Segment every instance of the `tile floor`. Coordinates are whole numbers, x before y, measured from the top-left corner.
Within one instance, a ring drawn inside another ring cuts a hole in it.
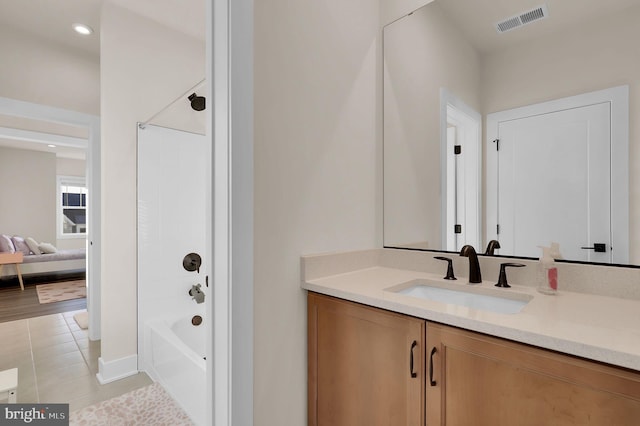
[[[0,323],[0,371],[11,368],[18,368],[18,402],[69,403],[71,411],[111,398],[152,383],[151,379],[143,373],[101,386],[96,377],[100,352],[100,341],[89,341],[86,331],[79,328],[72,316],[79,311],[75,311],[8,322]]]

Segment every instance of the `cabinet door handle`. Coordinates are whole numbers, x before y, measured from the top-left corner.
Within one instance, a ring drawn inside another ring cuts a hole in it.
[[[436,386],[437,382],[433,380],[433,357],[434,355],[437,351],[436,347],[433,347],[430,354],[429,367],[429,374],[430,386]]]
[[[417,341],[413,340],[410,351],[410,374],[412,378],[416,378],[418,373],[414,372],[414,349],[417,345]]]

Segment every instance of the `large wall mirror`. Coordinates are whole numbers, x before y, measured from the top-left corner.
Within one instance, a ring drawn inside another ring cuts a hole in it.
[[[509,1],[435,0],[383,28],[384,66],[384,246],[441,251],[459,251],[462,245],[471,244],[481,253],[491,239],[499,240],[501,247],[495,254],[520,257],[539,257],[539,247],[559,242],[564,259],[585,262],[640,265],[640,160],[639,156],[640,120],[636,118],[640,97],[640,1],[636,0],[585,0]]]

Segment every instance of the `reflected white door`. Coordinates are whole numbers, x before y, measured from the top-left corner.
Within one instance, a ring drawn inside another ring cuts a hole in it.
[[[481,240],[480,186],[481,116],[461,101],[448,94],[444,108],[446,121],[440,125],[446,126],[442,148],[445,154],[443,161],[444,168],[443,183],[443,192],[446,196],[443,215],[443,249],[450,251],[459,251],[466,243],[480,248]]]
[[[610,102],[597,104],[498,122],[499,147],[497,163],[498,171],[497,191],[499,238],[502,248],[500,253],[536,257],[540,255],[539,245],[549,245],[552,241],[559,242],[563,256],[568,259],[601,262],[611,262],[611,198],[610,194],[611,182],[610,157],[611,147]],[[607,252],[599,252],[581,247],[594,247],[595,243],[605,244]]]
[[[447,209],[447,222],[446,226],[447,242],[445,249],[449,251],[460,251],[465,244],[470,244],[475,246],[479,243],[477,221],[478,214],[477,207],[477,183],[468,184],[465,172],[475,164],[477,164],[477,157],[474,157],[474,162],[466,161],[469,156],[478,152],[465,143],[466,128],[452,125],[447,130],[447,195],[446,199]],[[467,199],[471,200],[470,205],[474,207],[471,212],[467,211]],[[472,172],[478,172],[473,168]],[[477,141],[472,142],[477,145]]]

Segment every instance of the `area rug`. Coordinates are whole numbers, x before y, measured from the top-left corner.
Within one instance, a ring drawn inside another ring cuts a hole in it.
[[[193,424],[187,415],[158,383],[150,385],[102,402],[92,405],[70,413],[70,426],[114,426],[137,425],[172,426],[189,426]]]
[[[46,284],[38,285],[36,287],[39,303],[43,304],[67,300],[82,298],[86,297],[86,284],[85,280],[78,280],[74,281],[69,281]]]
[[[82,329],[87,329],[88,327],[88,312],[86,311],[75,313],[73,317],[78,326]]]

